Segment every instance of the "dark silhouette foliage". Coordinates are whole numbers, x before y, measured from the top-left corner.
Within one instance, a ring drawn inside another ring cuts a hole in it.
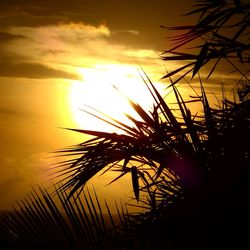
[[[250,2],[238,0],[218,0],[220,1],[208,0],[195,1],[194,10],[185,15],[198,15],[198,21],[194,25],[190,25],[173,27],[164,27],[170,30],[178,31],[180,34],[170,38],[173,42],[173,46],[171,49],[167,50],[162,53],[162,59],[166,61],[176,61],[184,63],[184,65],[165,75],[164,78],[175,75],[179,75],[175,81],[175,83],[191,72],[193,78],[203,67],[207,66],[207,78],[211,76],[218,65],[223,61],[231,67],[231,71],[240,73],[240,76],[248,80],[250,51],[249,37],[250,17]],[[191,50],[191,53],[186,52]]]
[[[51,243],[44,249],[49,249],[63,235],[62,245],[66,247],[72,239],[72,245],[85,249],[102,249],[104,245],[109,249],[242,249],[248,245],[248,228],[250,221],[249,191],[250,175],[250,104],[248,71],[244,67],[249,64],[249,12],[250,4],[244,1],[208,0],[210,1],[197,1],[194,10],[187,15],[199,15],[197,24],[170,28],[181,33],[173,38],[174,46],[162,54],[162,59],[168,61],[176,60],[185,64],[164,76],[169,82],[176,99],[175,107],[170,106],[157,90],[146,74],[142,75],[146,87],[154,99],[152,110],[146,110],[141,106],[130,100],[131,105],[139,118],[126,114],[132,126],[111,118],[96,110],[86,111],[97,118],[107,122],[120,130],[121,134],[77,129],[70,129],[76,132],[91,135],[92,138],[77,145],[58,151],[57,154],[67,158],[55,166],[55,176],[61,178],[56,193],[67,214],[70,224],[63,220],[50,194],[45,190],[40,190],[41,199],[35,190],[28,198],[19,204],[19,209],[1,218],[0,227],[0,240],[9,242],[14,245],[34,242],[45,235]],[[106,231],[102,209],[97,198],[95,204],[91,195],[86,195],[86,183],[98,173],[104,174],[108,171],[114,171],[119,174],[111,183],[127,175],[131,176],[133,190],[137,205],[144,208],[144,212],[133,214],[118,210],[120,221],[120,227],[116,227],[107,205],[111,228]],[[184,100],[176,85],[190,75],[193,79],[205,68],[210,65],[207,77],[213,75],[216,68],[222,60],[226,61],[240,77],[234,90],[235,100],[228,100],[222,89],[222,99],[216,107],[210,105],[205,89],[206,82],[199,76],[200,90],[189,100]],[[188,106],[190,102],[202,104],[203,114],[192,114]],[[192,48],[193,53],[186,53],[187,46]],[[64,235],[62,229],[66,232],[71,229],[68,235]],[[84,199],[79,197],[84,194]]]

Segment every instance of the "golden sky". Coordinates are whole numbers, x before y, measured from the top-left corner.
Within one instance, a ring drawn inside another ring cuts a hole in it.
[[[1,146],[0,155],[1,159],[0,176],[0,209],[7,209],[17,199],[21,199],[25,193],[29,191],[31,186],[40,183],[44,183],[47,165],[54,161],[50,153],[60,148],[80,142],[85,139],[74,133],[58,128],[61,127],[99,129],[108,129],[79,110],[84,104],[96,107],[107,113],[122,119],[122,111],[128,111],[127,103],[112,89],[112,84],[116,85],[126,95],[150,107],[150,101],[142,87],[142,81],[138,72],[140,65],[154,82],[158,82],[165,72],[164,64],[157,55],[168,46],[166,38],[166,31],[159,26],[183,24],[186,19],[180,15],[191,9],[193,1],[168,1],[164,0],[146,1],[128,0],[124,1],[112,0],[99,1],[89,0],[73,0],[69,1],[55,0],[9,0],[0,2],[0,120]],[[105,185],[108,181],[102,179],[98,182]],[[123,180],[117,189],[122,189]]]

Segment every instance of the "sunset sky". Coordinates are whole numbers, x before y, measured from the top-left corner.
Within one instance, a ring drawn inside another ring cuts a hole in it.
[[[0,118],[1,148],[0,155],[1,159],[0,176],[0,209],[7,209],[16,199],[20,199],[36,184],[45,184],[48,165],[58,159],[53,159],[51,152],[64,147],[81,142],[84,138],[75,133],[61,129],[61,127],[110,130],[106,126],[85,115],[79,108],[84,108],[84,104],[98,108],[105,112],[122,119],[122,112],[127,112],[127,102],[113,89],[112,84],[116,85],[124,94],[146,105],[151,104],[143,86],[141,78],[138,72],[141,66],[152,80],[158,84],[159,89],[163,89],[164,83],[159,83],[159,79],[164,75],[166,64],[159,59],[159,53],[168,46],[166,30],[159,25],[171,26],[185,23],[188,18],[180,16],[191,9],[193,1],[189,0],[181,1],[168,1],[164,0],[146,1],[128,0],[124,1],[112,0],[99,1],[91,0],[73,0],[69,1],[55,0],[9,0],[0,2]],[[98,182],[103,189],[102,193],[108,192],[109,188],[103,188],[108,181],[104,178]],[[120,197],[125,180],[116,188],[117,192],[116,198]],[[166,65],[170,69],[175,65]]]

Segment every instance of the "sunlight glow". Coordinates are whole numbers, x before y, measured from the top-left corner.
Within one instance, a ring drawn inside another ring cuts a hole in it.
[[[91,108],[93,108],[103,113],[124,123],[129,124],[129,122],[124,113],[131,115],[136,118],[138,118],[129,103],[127,99],[128,98],[141,105],[145,110],[151,110],[153,105],[153,99],[146,87],[138,71],[135,67],[120,65],[114,65],[110,64],[108,65],[97,65],[93,68],[78,68],[77,73],[82,77],[82,81],[72,81],[70,96],[70,103],[74,120],[79,128],[83,129],[98,130],[110,132],[119,132],[117,129],[106,123],[82,111],[86,110],[92,113],[99,114]],[[159,88],[163,88],[162,84],[158,84]]]

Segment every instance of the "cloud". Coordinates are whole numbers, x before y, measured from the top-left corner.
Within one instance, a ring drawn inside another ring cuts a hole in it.
[[[35,116],[30,112],[25,111],[27,112],[25,112],[19,109],[18,110],[10,107],[1,107],[0,105],[0,118],[2,118],[2,121],[6,120],[6,118],[7,116],[9,120],[10,117],[13,117],[15,120],[17,117],[26,118],[30,118]]]
[[[24,78],[41,79],[54,78],[75,79],[75,80],[79,79],[78,76],[71,73],[66,72],[62,70],[54,69],[42,64],[36,63],[18,63],[18,64],[6,62],[7,63],[1,62],[0,63],[0,76],[5,77],[19,77]]]
[[[116,64],[114,63],[133,64],[136,62],[143,65],[144,64],[143,60],[145,59],[145,63],[150,63],[148,62],[157,56],[154,51],[145,49],[143,50],[136,47],[136,40],[140,36],[140,32],[136,30],[126,30],[112,31],[106,24],[92,25],[81,22],[74,23],[70,22],[57,25],[44,26],[40,27],[13,27],[9,29],[9,33],[16,36],[21,35],[29,38],[25,40],[19,40],[8,44],[5,49],[9,54],[16,55],[26,58],[24,62],[20,61],[18,63],[23,63],[27,61],[34,63],[38,62],[47,65],[48,61],[51,65],[55,64],[57,69],[60,69],[60,65],[66,65],[70,70],[74,70],[75,67],[92,67],[97,64]],[[123,37],[130,37],[131,41],[126,46],[126,42],[123,42]],[[12,58],[12,64],[14,62]]]
[[[83,23],[83,22],[76,23],[70,22],[72,23],[63,24],[55,26],[49,26],[48,29],[44,28],[43,32],[50,34],[51,34],[52,31],[55,35],[54,37],[66,42],[74,43],[79,44],[79,43],[83,43],[86,41],[90,41],[92,42],[96,40],[103,39],[104,39],[110,36],[110,31],[108,27],[106,25],[102,24],[95,26],[88,24]]]
[[[4,32],[0,32],[0,43],[4,43],[12,41],[18,39],[23,39],[26,37],[22,35],[9,34],[11,33]]]
[[[0,77],[13,77],[39,79],[56,78],[60,78],[77,80],[78,76],[54,65],[50,66],[46,63],[41,60],[40,59],[35,47],[38,41],[34,41],[33,37],[34,33],[30,32],[24,32],[21,30],[16,33],[10,30],[7,32],[0,32]],[[54,56],[65,52],[63,50],[55,49],[48,49],[47,54],[48,52]]]
[[[60,23],[77,22],[81,22],[89,23],[95,25],[105,20],[103,9],[106,4],[101,1],[95,1],[89,0],[81,1],[77,0],[67,1],[56,0],[50,1],[44,1],[38,0],[34,1],[30,0],[22,0],[21,2],[18,0],[9,0],[7,1],[0,1],[0,8],[3,13],[0,13],[0,23],[2,28],[15,26],[18,27],[38,27],[45,26],[56,25]]]
[[[62,54],[66,54],[70,52],[64,50],[58,49],[49,49],[45,51],[44,52],[45,56],[47,54],[57,55]]]
[[[95,26],[81,22],[76,23],[70,22],[68,23],[37,27],[13,27],[9,28],[9,33],[15,36],[19,36],[21,35],[29,38],[29,41],[19,41],[5,45],[9,50],[18,54],[27,54],[36,55],[40,52],[45,51],[68,52],[75,48],[72,47],[80,47],[84,48],[91,44],[96,45],[96,42],[104,41],[109,37],[111,32],[107,26],[103,24],[100,24]],[[20,47],[24,48],[20,51]]]
[[[67,79],[74,80],[85,79],[84,75],[78,72],[80,68],[95,68],[101,65],[113,65],[117,64],[127,66],[129,65],[133,67],[141,65],[150,77],[154,74],[153,80],[160,78],[159,67],[163,68],[158,62],[157,54],[154,50],[138,45],[143,38],[140,30],[132,29],[122,29],[112,30],[106,23],[101,23],[93,25],[87,22],[69,22],[43,26],[14,26],[7,28],[2,36],[6,36],[6,42],[0,45],[0,77],[24,78],[35,79]]]
[[[9,0],[0,2],[0,8],[2,11],[2,15],[0,15],[0,26],[5,29],[11,27],[29,27],[33,28],[45,26],[56,26],[63,23],[87,23],[93,26],[96,26],[101,23],[106,23],[114,34],[114,40],[120,44],[132,46],[140,46],[145,49],[150,49],[155,48],[160,41],[164,39],[161,33],[160,25],[168,25],[171,23],[179,21],[178,16],[184,13],[181,11],[191,5],[190,0],[180,5],[178,1],[174,2],[170,2],[162,0],[151,1],[141,4],[141,1],[127,0],[129,1],[116,1],[112,0],[104,1],[95,1],[89,0],[81,1],[77,0],[65,1],[55,0],[51,1],[33,0]],[[132,30],[141,32],[139,36],[126,32]],[[171,7],[172,11],[166,12]],[[179,10],[180,14],[176,13]]]
[[[135,30],[115,30],[113,31],[112,31],[110,36],[109,38],[109,42],[114,44],[126,46],[133,48],[138,48],[142,49],[144,47],[144,43],[140,40],[142,40],[141,34],[139,31]]]

